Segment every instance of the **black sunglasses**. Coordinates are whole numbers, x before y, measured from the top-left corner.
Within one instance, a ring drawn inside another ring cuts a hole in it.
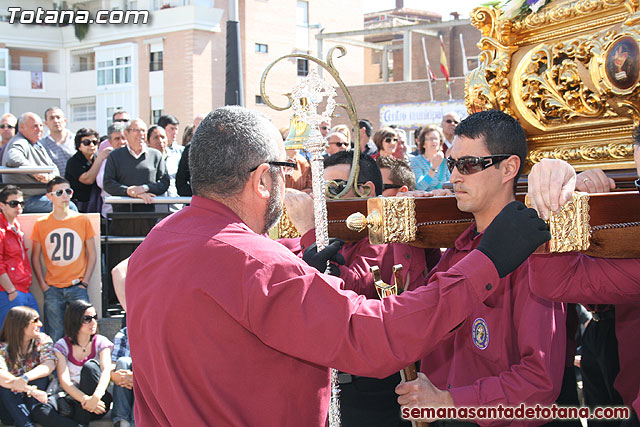
[[[19,205],[23,207],[24,207],[24,201],[13,200],[8,202],[3,202],[8,205],[12,208],[16,208]]]
[[[383,191],[387,190],[388,189],[398,189],[403,187],[403,185],[395,184],[383,184]]]
[[[35,317],[35,318],[31,320],[31,323],[37,324],[36,323],[40,322],[40,317]]]
[[[332,196],[336,196],[338,195],[346,188],[347,184],[348,181],[343,179],[335,179],[331,181],[330,182],[328,188],[327,186],[327,190]],[[365,183],[358,183],[358,185],[362,185]]]
[[[11,129],[15,129],[15,126],[13,126],[9,124],[0,124],[0,129],[4,129],[6,128]]]
[[[450,119],[446,119],[445,122],[449,124],[457,124],[455,125],[459,124],[459,121],[454,120]]]
[[[336,145],[338,147],[346,147],[350,144],[346,142],[329,142],[330,145]]]
[[[262,163],[267,163],[272,166],[281,167],[282,167],[285,173],[292,171],[292,170],[297,168],[297,164],[295,162],[289,161],[283,161],[285,162],[277,161],[267,161],[269,162],[264,162]],[[249,170],[249,172],[253,172],[261,165],[257,165]]]
[[[117,119],[113,120],[113,122],[117,122],[128,123],[129,121],[128,119],[120,118],[121,119]]]
[[[387,137],[383,140],[385,141],[383,142],[390,143],[393,141],[397,142],[398,140],[397,136],[396,138]]]
[[[454,166],[463,175],[468,175],[483,171],[492,165],[496,165],[502,161],[512,156],[513,155],[501,154],[499,155],[494,155],[479,157],[465,156],[455,160],[451,157],[447,158],[447,166],[450,172],[453,172]]]
[[[321,126],[321,128],[320,126],[321,130],[327,130],[330,128],[327,126]]]
[[[93,320],[98,320],[98,316],[96,315],[92,316],[88,315],[84,315],[82,319],[82,323],[87,324],[91,322]]]
[[[81,139],[81,144],[85,146],[94,145],[98,145],[99,141],[96,139],[83,139],[82,141]]]

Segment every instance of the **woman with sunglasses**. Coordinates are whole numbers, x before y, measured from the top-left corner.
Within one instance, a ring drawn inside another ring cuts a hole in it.
[[[378,153],[372,156],[374,159],[380,156],[392,156],[395,152],[398,146],[398,139],[396,131],[392,128],[388,127],[383,127],[383,128],[375,132],[372,139],[378,149]]]
[[[0,325],[10,309],[17,306],[27,306],[38,311],[38,306],[34,296],[29,292],[32,281],[32,271],[24,241],[24,234],[17,218],[23,211],[24,206],[23,195],[20,189],[14,185],[8,185],[0,191],[0,209],[2,213],[0,219]]]
[[[410,157],[410,165],[414,172],[416,179],[416,190],[429,191],[442,188],[444,183],[449,181],[450,175],[445,159],[443,150],[444,136],[440,128],[434,125],[430,125],[423,127],[418,138],[418,148],[419,154]]]
[[[113,343],[104,336],[97,334],[97,317],[95,308],[85,300],[76,300],[69,303],[64,316],[64,324],[65,336],[56,342],[54,346],[55,354],[58,360],[57,367],[58,380],[66,396],[58,399],[58,409],[63,415],[68,416],[80,424],[88,425],[90,421],[101,418],[109,409],[112,402],[112,396],[107,390],[112,369],[111,354]]]
[[[82,213],[101,212],[102,202],[100,195],[100,189],[96,183],[96,178],[103,162],[105,161],[109,154],[113,149],[110,147],[97,153],[99,142],[99,136],[98,132],[92,129],[82,128],[75,134],[75,144],[77,152],[68,160],[64,177],[69,181],[71,188],[75,191],[72,200],[78,207],[78,211]]]
[[[53,344],[50,337],[40,331],[41,323],[38,312],[28,307],[18,306],[11,309],[7,314],[0,335],[0,419],[5,424],[20,426],[34,426],[32,420],[44,426],[76,426],[77,424],[60,416],[47,401],[47,386],[49,382],[48,376],[52,373],[56,365],[56,358],[53,351]]]

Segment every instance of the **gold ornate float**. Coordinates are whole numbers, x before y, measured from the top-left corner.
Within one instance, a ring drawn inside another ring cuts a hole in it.
[[[562,0],[552,2],[542,9],[519,20],[504,19],[500,9],[480,7],[472,12],[471,21],[481,32],[479,66],[469,74],[466,81],[465,102],[470,112],[492,109],[499,109],[517,117],[527,133],[530,152],[528,158],[529,167],[543,158],[556,158],[568,161],[578,169],[597,167],[605,169],[621,169],[633,167],[633,153],[632,130],[638,124],[640,115],[640,18],[638,0]]]

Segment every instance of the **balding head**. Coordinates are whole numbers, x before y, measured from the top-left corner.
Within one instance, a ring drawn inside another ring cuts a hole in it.
[[[284,156],[284,148],[281,136],[277,128],[263,115],[257,112],[236,106],[228,106],[216,109],[207,115],[199,125],[192,138],[189,159],[193,194],[205,197],[228,198],[241,192],[249,178],[252,168],[269,161],[277,161],[280,156]]]
[[[43,123],[39,115],[32,112],[26,112],[21,115],[19,119],[19,131],[30,143],[34,144],[42,138],[43,132]]]

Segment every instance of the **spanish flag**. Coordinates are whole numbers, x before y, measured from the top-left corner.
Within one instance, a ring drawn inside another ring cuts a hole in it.
[[[445,48],[442,36],[440,36],[440,49],[441,47],[440,56],[440,69],[444,76],[445,77],[448,94],[450,94],[450,88],[449,81],[450,77],[448,69],[448,65],[446,56],[445,52]]]

